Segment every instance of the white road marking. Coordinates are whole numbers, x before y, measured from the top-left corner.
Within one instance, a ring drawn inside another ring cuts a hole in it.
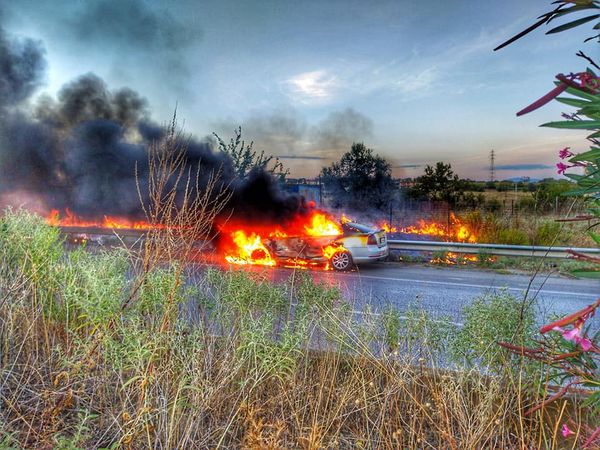
[[[370,311],[355,310],[351,310],[352,314],[357,315],[368,315],[372,316],[379,317],[383,314],[379,313]],[[463,326],[463,322],[456,322],[445,320],[435,319],[431,319],[432,322],[437,323],[442,323],[446,324],[447,323],[461,327]],[[406,320],[411,319],[407,316],[402,315],[398,316],[397,317],[401,320]]]
[[[517,288],[505,286],[486,285],[482,285],[466,283],[457,283],[441,281],[410,279],[364,275],[348,275],[349,277],[374,279],[392,281],[396,281],[410,283],[415,283],[441,285],[449,286],[466,287],[485,289],[496,289],[498,290],[503,289],[511,291],[522,292],[526,291],[526,288]],[[539,294],[550,294],[572,296],[596,298],[600,297],[600,293],[596,294],[580,293],[564,291],[546,290],[536,290],[533,285],[530,289],[532,293]]]

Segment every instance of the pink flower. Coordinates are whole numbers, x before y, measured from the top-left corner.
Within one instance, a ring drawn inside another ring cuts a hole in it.
[[[559,151],[559,156],[561,159],[565,159],[574,156],[574,154],[573,153],[569,151],[570,147],[566,147]]]
[[[570,330],[563,330],[561,331],[564,339],[568,341],[574,341],[578,338],[580,337],[580,329],[581,328],[575,327]]]
[[[576,434],[566,425],[568,424],[563,424],[562,427],[562,433],[563,437],[567,438],[569,435],[574,434]]]
[[[571,166],[568,166],[565,164],[561,162],[560,162],[556,164],[558,174],[564,174],[564,172]]]
[[[563,337],[566,341],[571,341],[578,345],[580,345],[583,351],[585,352],[589,351],[592,346],[592,342],[588,339],[581,336],[581,332],[584,321],[578,321],[572,329],[566,330],[559,326],[552,327],[552,329],[561,333]]]
[[[581,347],[584,352],[586,352],[590,350],[592,346],[592,341],[586,338],[578,338],[576,341]]]

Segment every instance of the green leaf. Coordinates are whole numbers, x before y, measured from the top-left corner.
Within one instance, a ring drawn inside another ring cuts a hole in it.
[[[588,136],[588,138],[600,138],[600,131],[596,132]]]
[[[548,122],[539,126],[566,129],[575,129],[596,130],[600,128],[600,121],[590,120],[569,121],[564,121]]]
[[[595,232],[591,232],[589,233],[592,239],[599,245],[600,245],[600,234],[594,233]]]
[[[600,148],[592,147],[591,150],[581,153],[578,154],[570,159],[568,160],[571,162],[587,161],[591,161],[596,159],[600,157]]]
[[[579,108],[583,108],[590,105],[592,103],[589,101],[567,97],[556,97],[555,101],[556,100],[562,103]]]
[[[572,21],[549,30],[546,34],[551,34],[561,32],[581,25],[600,17],[600,14],[596,14],[589,16]]]
[[[560,17],[564,15],[589,9],[596,9],[600,8],[592,3],[589,4],[575,5],[565,9],[560,10],[560,11],[555,13],[552,19]]]
[[[598,100],[598,96],[572,87],[568,87],[565,91],[565,92],[575,96],[593,101],[597,101]]]
[[[575,276],[581,278],[585,278],[600,279],[600,270],[581,269],[577,269],[570,272]]]
[[[578,181],[584,179],[585,177],[584,175],[574,174],[569,173],[565,173],[564,175],[569,178],[577,182]]]

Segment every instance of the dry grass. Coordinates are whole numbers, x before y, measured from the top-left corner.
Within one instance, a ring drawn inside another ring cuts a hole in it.
[[[121,304],[140,283],[118,271],[128,259],[118,254],[53,254],[45,243],[59,236],[34,218],[17,214],[8,218],[11,244],[3,240],[0,274],[0,431],[5,446],[25,448],[368,448],[398,449],[551,448],[563,441],[553,433],[556,419],[524,418],[521,412],[535,401],[519,378],[520,371],[506,361],[486,375],[475,368],[452,371],[433,368],[445,357],[443,340],[422,317],[383,333],[384,321],[374,316],[357,319],[341,299],[339,290],[296,275],[283,285],[273,286],[259,274],[213,270],[187,275],[183,282],[179,272],[164,266],[147,273],[135,298],[123,309]],[[494,342],[479,343],[480,348],[496,349]]]
[[[33,300],[30,290],[10,298],[0,312],[2,327],[2,432],[24,448],[52,448],[67,442],[75,448],[119,447],[124,448],[445,448],[507,448],[530,447],[536,437],[535,424],[522,431],[519,410],[520,393],[502,377],[487,377],[474,370],[456,373],[425,369],[389,354],[376,358],[371,349],[375,343],[349,334],[348,323],[335,323],[335,310],[323,309],[306,321],[306,333],[299,334],[296,345],[286,346],[285,338],[269,327],[270,333],[253,335],[262,326],[260,317],[247,322],[246,313],[259,314],[259,310],[244,311],[245,306],[225,319],[234,326],[218,338],[201,325],[164,328],[162,318],[150,319],[143,326],[131,317],[123,319],[129,323],[109,329],[101,325],[94,336],[82,331],[80,320],[70,325],[50,318]],[[322,332],[321,343],[337,351],[318,352],[305,349],[310,336]],[[325,323],[317,315],[326,316]]]
[[[524,191],[520,190],[514,191],[516,190],[498,191],[495,189],[486,189],[482,194],[484,195],[485,201],[489,201],[496,200],[502,203],[502,202],[506,201],[510,208],[510,205],[513,200],[516,204],[520,199],[530,199],[532,196],[531,192]],[[474,192],[475,195],[479,194],[479,192]]]

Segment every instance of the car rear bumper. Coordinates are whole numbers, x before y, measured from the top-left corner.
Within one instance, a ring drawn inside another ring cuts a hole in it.
[[[382,260],[387,258],[389,254],[389,250],[386,244],[386,247],[369,246],[366,248],[361,248],[360,251],[351,252],[354,263],[358,263],[373,262]]]

